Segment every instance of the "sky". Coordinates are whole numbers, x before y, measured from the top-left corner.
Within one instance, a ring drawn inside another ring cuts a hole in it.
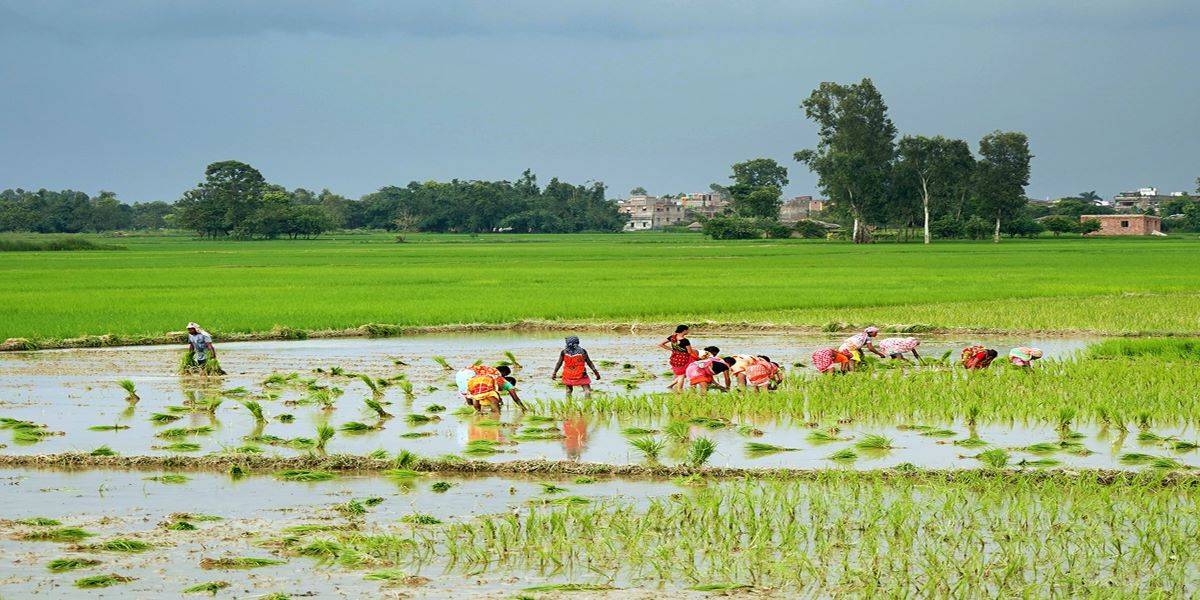
[[[794,151],[816,145],[816,130],[798,105],[821,81],[854,82],[870,77],[879,88],[900,133],[959,137],[972,143],[993,130],[1025,132],[1034,155],[1028,195],[1041,199],[1095,190],[1103,196],[1152,185],[1164,192],[1194,190],[1200,173],[1200,84],[1195,43],[1200,37],[1200,3],[1193,0],[1085,1],[1008,0],[1003,2],[807,0],[508,0],[388,0],[327,2],[314,0],[0,0],[0,188],[110,190],[126,201],[175,200],[201,180],[207,163],[231,159],[249,162],[277,185],[330,190],[354,198],[388,185],[428,180],[515,179],[528,167],[545,183],[553,176],[572,182],[603,181],[617,197],[640,185],[655,194],[703,191],[712,183],[729,183],[730,164],[751,158],[772,157],[789,168],[788,196],[818,194],[816,176],[792,159]]]

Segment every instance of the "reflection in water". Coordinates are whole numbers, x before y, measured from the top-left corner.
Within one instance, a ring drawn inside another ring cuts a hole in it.
[[[567,458],[574,460],[578,460],[587,447],[588,437],[588,423],[584,416],[580,414],[576,414],[569,417],[563,421],[562,430],[565,437],[562,442]]]

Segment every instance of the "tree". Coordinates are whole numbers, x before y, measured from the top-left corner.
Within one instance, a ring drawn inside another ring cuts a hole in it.
[[[827,232],[824,226],[811,220],[800,220],[794,224],[794,229],[802,239],[817,239],[824,238]]]
[[[1102,199],[1101,196],[1098,195],[1095,190],[1083,192],[1078,195],[1080,199],[1093,204],[1093,205],[1103,200]]]
[[[732,168],[733,174],[730,178],[735,181],[735,185],[755,189],[766,187],[774,187],[782,189],[788,184],[787,169],[774,160],[766,158],[757,158],[734,164]]]
[[[1047,218],[1041,221],[1042,226],[1047,230],[1053,233],[1055,237],[1059,237],[1063,232],[1077,232],[1079,229],[1079,222],[1077,218],[1073,220],[1066,216],[1056,215]]]
[[[1062,198],[1055,202],[1051,209],[1051,214],[1073,217],[1077,221],[1080,216],[1087,214],[1111,214],[1115,212],[1112,208],[1104,206],[1097,206],[1090,201],[1082,197],[1067,197]]]
[[[132,206],[133,214],[132,228],[142,230],[153,230],[164,229],[168,227],[167,217],[174,214],[175,209],[171,204],[161,201],[136,203]]]
[[[703,222],[703,233],[715,240],[746,239],[755,239],[763,237],[763,231],[753,219],[733,216],[729,217],[713,217]]]
[[[630,196],[644,196],[648,195],[647,190],[643,187],[639,186],[634,188],[629,192]]]
[[[396,233],[396,241],[399,243],[406,243],[408,234],[414,230],[418,222],[417,218],[412,212],[407,209],[402,209],[397,211],[393,221]]]
[[[1031,156],[1026,135],[1019,132],[1006,132],[996,131],[984,136],[979,143],[980,160],[976,168],[975,189],[981,213],[993,218],[995,225],[993,239],[995,243],[999,242],[1002,219],[1015,215],[1027,202],[1024,189],[1029,181]]]
[[[182,226],[197,231],[201,236],[214,237],[227,235],[255,212],[261,203],[263,193],[268,186],[261,173],[247,164],[232,160],[213,163],[206,168],[204,181],[195,188],[186,192],[177,205]]]
[[[887,114],[887,108],[880,94],[870,79],[863,79],[860,83],[847,85],[824,82],[802,103],[806,116],[816,122],[818,129],[818,148],[798,151],[794,156],[797,161],[808,165],[819,177],[821,189],[833,205],[845,208],[853,219],[853,238],[856,243],[864,243],[870,240],[863,221],[872,217],[885,196],[887,183],[895,156],[894,140],[897,131]]]
[[[782,188],[788,184],[786,167],[781,166],[773,159],[757,158],[732,165],[733,173],[730,178],[735,182],[728,188],[731,195],[734,212],[742,217],[778,220],[782,200]]]
[[[1087,219],[1080,222],[1078,229],[1081,234],[1085,235],[1097,232],[1101,229],[1102,225],[1099,219],[1096,219]]]
[[[923,219],[924,244],[929,244],[931,240],[931,200],[948,202],[957,197],[959,189],[969,178],[975,162],[966,141],[938,136],[932,138],[923,136],[905,136],[898,142],[899,158],[896,166],[898,178],[913,182],[921,199]]]
[[[112,231],[130,228],[133,222],[133,208],[120,202],[114,193],[102,190],[91,202],[90,216],[88,229],[95,232]]]

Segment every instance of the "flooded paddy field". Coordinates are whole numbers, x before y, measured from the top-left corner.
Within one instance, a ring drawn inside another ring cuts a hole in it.
[[[313,440],[321,423],[338,430],[325,447],[326,452],[360,455],[408,450],[427,456],[455,455],[482,444],[494,450],[469,453],[468,458],[491,461],[542,459],[624,464],[644,462],[644,454],[629,443],[639,432],[659,432],[680,416],[664,414],[627,414],[603,410],[546,410],[563,400],[565,391],[549,379],[561,337],[543,334],[427,335],[383,340],[348,339],[293,342],[255,342],[219,344],[219,356],[229,375],[220,378],[182,377],[174,372],[179,349],[163,347],[85,349],[4,354],[0,359],[0,417],[37,423],[56,433],[33,442],[6,441],[5,454],[90,452],[103,446],[121,455],[149,455],[257,452],[288,456],[312,452],[312,444],[286,442]],[[689,437],[710,437],[718,446],[707,464],[727,467],[828,468],[830,455],[851,448],[873,433],[891,438],[894,448],[860,452],[854,468],[885,468],[910,463],[931,468],[967,468],[979,465],[976,451],[949,443],[967,437],[981,438],[996,446],[1018,448],[1056,439],[1054,423],[983,422],[970,427],[960,420],[929,422],[829,419],[816,423],[790,415],[737,415],[714,406],[724,394],[713,393],[713,410],[704,410],[707,399],[695,399],[692,417],[715,417],[727,421],[719,428],[711,421],[688,424]],[[604,377],[596,383],[593,401],[609,397],[636,402],[644,394],[666,396],[666,352],[655,347],[656,339],[622,335],[594,336],[584,341]],[[449,372],[432,359],[442,356],[451,367],[504,360],[508,351],[523,365],[517,371],[519,395],[534,408],[528,415],[507,406],[498,421],[489,415],[458,414],[465,408]],[[806,362],[813,349],[837,344],[837,340],[767,334],[717,336],[703,341],[727,351],[766,353],[783,366]],[[1075,429],[1091,453],[1059,455],[1058,460],[1073,467],[1120,468],[1119,455],[1139,446],[1134,437],[1082,422]],[[1085,338],[1013,339],[986,340],[1002,350],[1018,344],[1042,347],[1050,358],[1070,358],[1089,342]],[[327,405],[310,400],[311,391],[303,385],[263,385],[271,376],[291,374],[335,392]],[[920,347],[927,356],[955,352],[974,340],[931,338]],[[668,465],[683,460],[680,445],[666,445],[658,460]],[[750,441],[788,448],[787,452],[747,451]],[[382,419],[363,402],[373,397],[394,417]],[[264,421],[257,421],[240,401],[251,399],[262,407]],[[133,381],[139,400],[131,405],[118,380]],[[808,367],[788,367],[799,387],[812,373]],[[373,393],[359,374],[388,385]],[[411,395],[392,378],[404,373]],[[777,398],[781,404],[794,401],[782,393],[757,399]],[[1171,433],[1187,436],[1184,426]]]

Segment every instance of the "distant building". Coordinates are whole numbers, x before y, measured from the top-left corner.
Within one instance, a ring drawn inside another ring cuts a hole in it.
[[[1125,214],[1117,214],[1115,215],[1084,215],[1080,217],[1081,222],[1093,219],[1098,220],[1102,226],[1096,235],[1114,236],[1123,235],[1162,235],[1161,230],[1162,219],[1156,216]]]
[[[618,201],[618,211],[630,216],[624,228],[625,231],[640,231],[686,224],[685,208],[680,204],[671,200],[666,200],[653,196],[631,196],[628,200]]]
[[[826,201],[821,199],[815,199],[811,196],[798,196],[784,202],[780,211],[780,221],[786,223],[793,223],[809,218],[825,209]]]
[[[1112,206],[1119,211],[1128,212],[1135,210],[1145,211],[1152,209],[1157,210],[1161,204],[1184,194],[1179,192],[1171,194],[1160,194],[1156,187],[1144,187],[1134,191],[1123,192],[1115,196],[1112,201]]]
[[[728,207],[729,203],[721,194],[713,192],[706,192],[704,193],[691,193],[681,196],[679,200],[680,205],[697,217],[701,216],[710,218],[722,212]]]

